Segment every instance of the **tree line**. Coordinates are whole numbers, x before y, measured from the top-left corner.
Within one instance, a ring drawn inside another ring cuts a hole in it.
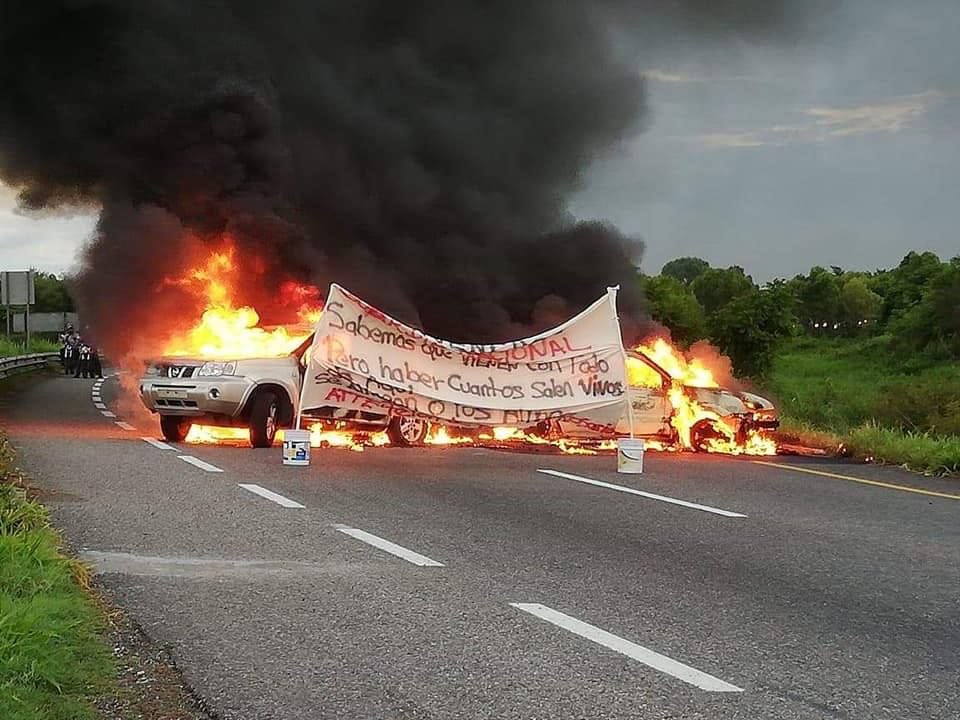
[[[944,262],[934,252],[909,252],[895,268],[865,272],[815,266],[806,274],[758,285],[739,265],[720,269],[697,257],[683,257],[668,262],[657,276],[638,274],[653,317],[669,329],[674,340],[685,347],[699,340],[709,340],[731,358],[738,375],[761,376],[768,370],[778,344],[785,339],[798,336],[861,337],[887,335],[896,349],[906,353],[922,353],[933,361],[960,361],[960,255]],[[64,278],[51,273],[35,272],[36,312],[69,312],[75,309]]]
[[[762,376],[769,368],[778,343],[787,338],[801,335],[858,337],[887,335],[902,352],[923,353],[933,360],[953,361],[960,358],[960,256],[944,262],[935,253],[910,251],[896,268],[865,272],[815,266],[806,274],[759,285],[740,267],[715,268],[701,258],[685,257],[672,260],[655,276],[639,275],[639,280],[648,298],[651,314],[671,331],[673,339],[685,346],[706,338],[730,357],[739,375]]]

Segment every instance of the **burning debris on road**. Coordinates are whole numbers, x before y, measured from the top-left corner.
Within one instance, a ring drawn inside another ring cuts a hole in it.
[[[171,335],[156,355],[166,358],[169,378],[201,377],[235,372],[239,362],[255,360],[270,363],[272,358],[283,361],[300,347],[305,355],[312,340],[313,327],[324,309],[320,290],[312,286],[289,283],[282,286],[276,305],[285,307],[289,322],[266,329],[260,325],[257,310],[236,302],[237,288],[242,282],[234,245],[226,243],[204,262],[180,276],[163,280],[203,305],[197,321]],[[649,449],[670,450],[691,449],[718,453],[764,455],[776,452],[775,442],[764,434],[764,427],[745,424],[741,415],[724,409],[716,394],[759,411],[763,399],[722,390],[714,373],[729,374],[729,364],[721,357],[701,347],[702,357],[687,358],[662,336],[634,346],[626,357],[625,375],[634,395],[648,389],[654,398],[659,391],[669,400],[669,436],[651,437],[647,441]],[[438,422],[424,422],[412,437],[393,437],[389,428],[358,427],[354,421],[308,422],[312,445],[356,450],[392,444],[418,444],[438,446],[479,445],[503,447],[544,447],[576,455],[616,449],[613,436],[583,437],[560,421],[538,424],[533,427],[502,426],[483,428],[463,428]],[[251,443],[250,428],[185,420],[184,441],[195,443]],[[183,401],[168,382],[154,409],[161,411]],[[282,429],[278,428],[271,442],[282,440]],[[194,361],[194,367],[176,364]]]

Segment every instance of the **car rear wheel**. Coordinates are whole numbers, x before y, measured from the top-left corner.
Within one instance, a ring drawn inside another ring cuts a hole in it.
[[[166,415],[160,415],[160,424],[163,437],[168,441],[173,442],[183,442],[186,438],[191,427],[191,423],[189,419],[176,416]]]
[[[266,448],[272,446],[276,435],[280,410],[280,403],[275,393],[268,391],[262,391],[257,394],[253,402],[249,418],[250,442],[253,448]]]
[[[403,446],[417,446],[423,444],[429,431],[429,423],[424,419],[414,416],[392,417],[387,428],[387,434],[393,444]]]
[[[691,429],[690,437],[692,450],[699,452],[708,452],[710,440],[726,440],[730,438],[716,422],[711,420],[701,420],[694,425]]]

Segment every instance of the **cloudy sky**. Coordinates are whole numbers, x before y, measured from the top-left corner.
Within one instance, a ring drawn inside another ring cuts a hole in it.
[[[931,250],[946,258],[960,253],[960,47],[960,9],[953,0],[847,0],[835,11],[819,18],[803,36],[787,42],[767,38],[707,45],[680,41],[673,48],[642,59],[641,68],[648,80],[650,115],[646,130],[594,165],[570,208],[578,217],[607,219],[646,241],[643,269],[654,273],[670,258],[696,254],[719,266],[740,264],[759,281],[805,271],[813,264],[869,269],[894,265],[909,249]],[[50,271],[69,271],[95,220],[88,214],[35,219],[16,214],[13,193],[0,187],[0,268],[15,269],[31,266]]]

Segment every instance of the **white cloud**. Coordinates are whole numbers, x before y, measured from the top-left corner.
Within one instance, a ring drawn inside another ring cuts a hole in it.
[[[64,272],[76,266],[79,251],[92,232],[96,219],[94,215],[60,215],[34,219],[16,211],[15,191],[0,185],[0,270],[10,270],[34,268],[49,272]]]
[[[835,136],[858,135],[878,132],[895,133],[901,131],[926,114],[930,107],[944,98],[944,93],[936,90],[929,90],[923,93],[897,98],[888,102],[850,107],[815,107],[804,111],[807,116],[814,118],[814,124],[829,134]]]
[[[937,90],[929,90],[921,93],[893,98],[887,101],[847,107],[817,106],[803,110],[802,115],[809,119],[804,123],[775,125],[765,128],[701,134],[688,139],[707,150],[769,146],[778,146],[801,142],[823,142],[838,138],[881,133],[892,134],[908,129],[924,116],[936,104],[945,98],[946,94]]]
[[[655,68],[642,71],[642,74],[649,80],[657,82],[675,84],[704,83],[705,79],[701,77],[682,72],[670,72]]]
[[[733,132],[731,133],[712,133],[696,136],[695,141],[698,144],[707,149],[736,148],[758,147],[767,144],[758,134],[751,132]]]

